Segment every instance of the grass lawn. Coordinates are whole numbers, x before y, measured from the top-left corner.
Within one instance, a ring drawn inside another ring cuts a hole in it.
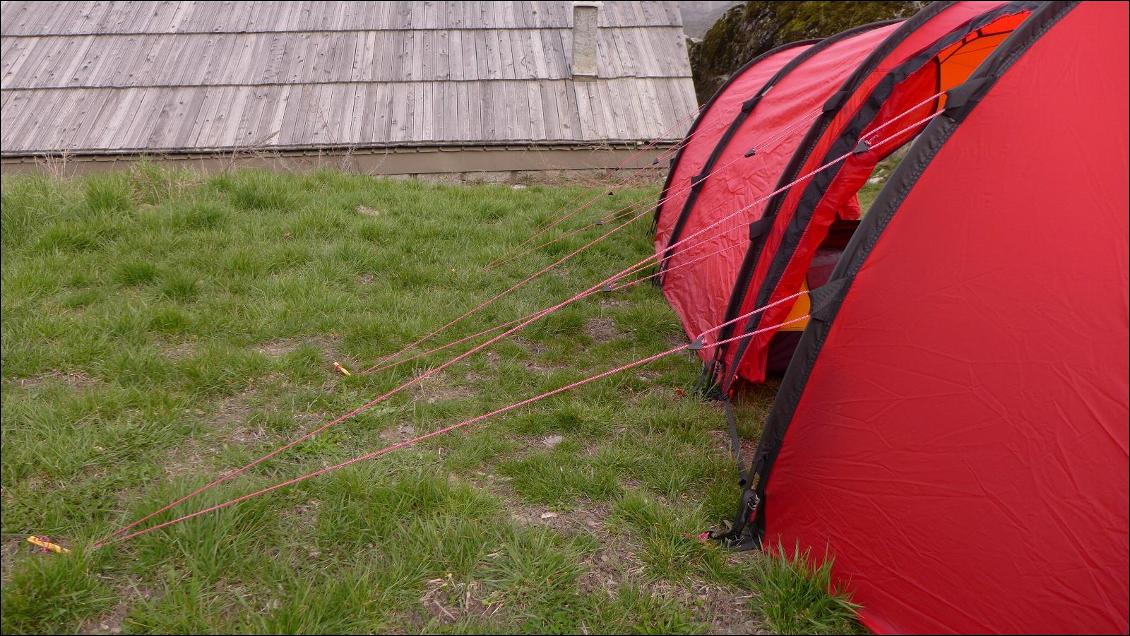
[[[447,351],[374,375],[341,376],[332,363],[362,369],[598,234],[594,229],[490,271],[482,268],[579,199],[599,194],[601,212],[654,201],[658,186],[617,187],[612,195],[578,187],[443,186],[322,172],[301,175],[242,172],[212,177],[145,167],[71,180],[5,177],[2,190],[3,632],[671,632],[839,631],[856,629],[848,602],[825,593],[827,573],[755,553],[733,554],[687,537],[732,516],[737,491],[720,409],[692,395],[700,365],[688,355],[677,355],[477,425],[109,548],[85,550],[95,539],[446,360]],[[417,435],[676,345],[684,340],[678,321],[656,289],[647,284],[578,303],[181,507],[183,513]],[[439,344],[556,303],[649,254],[649,216],[451,331]],[[739,405],[744,434],[753,441],[773,395],[770,386]],[[29,534],[48,534],[76,550],[64,556],[33,553],[22,540]],[[598,218],[596,209],[556,230],[559,234]]]

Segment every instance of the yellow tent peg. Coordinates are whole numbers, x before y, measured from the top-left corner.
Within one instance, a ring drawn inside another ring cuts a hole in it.
[[[63,554],[68,553],[71,551],[64,547],[50,541],[46,538],[32,535],[27,537],[28,542],[46,551],[53,552],[57,554]]]

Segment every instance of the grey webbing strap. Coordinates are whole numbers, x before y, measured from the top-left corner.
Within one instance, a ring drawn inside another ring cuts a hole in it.
[[[731,440],[731,450],[737,467],[739,479],[739,484],[743,489],[748,483],[748,476],[742,456],[741,449],[741,441],[737,429],[736,418],[731,400],[727,398],[724,402],[724,407]]]

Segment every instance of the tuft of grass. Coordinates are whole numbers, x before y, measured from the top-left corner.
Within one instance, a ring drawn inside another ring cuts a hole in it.
[[[103,625],[133,633],[396,632],[516,632],[697,633],[770,623],[768,607],[747,617],[710,615],[710,609],[762,591],[763,579],[783,589],[807,589],[808,606],[796,603],[797,592],[782,593],[781,627],[817,631],[837,622],[836,603],[817,593],[801,570],[762,573],[755,555],[732,555],[689,536],[731,516],[737,493],[720,410],[689,395],[700,364],[693,356],[673,356],[500,417],[85,556],[83,546],[461,352],[468,344],[372,375],[357,372],[592,239],[600,230],[566,234],[628,205],[653,205],[658,183],[602,190],[570,186],[450,186],[320,171],[303,175],[238,170],[214,177],[144,163],[126,171],[65,180],[16,176],[2,185],[2,249],[0,498],[4,541],[3,632],[79,632]],[[660,293],[643,285],[572,306],[413,388],[153,520],[159,522],[485,412],[667,348],[684,334]],[[647,222],[640,222],[453,328],[436,346],[554,304],[652,251]],[[546,236],[563,240],[489,271],[483,267],[594,193],[599,203]],[[768,389],[737,405],[744,435],[756,437],[773,396]],[[16,539],[30,533],[49,534],[77,551],[68,557],[32,553]],[[335,372],[334,361],[354,371],[350,378]],[[700,589],[719,597],[704,604]]]
[[[832,581],[833,558],[827,556],[817,561],[808,549],[794,548],[791,554],[778,544],[772,551],[755,562],[757,567],[755,609],[764,616],[770,629],[776,633],[839,634],[856,633],[860,631],[856,618],[858,608]]]
[[[114,275],[114,279],[120,284],[124,286],[132,286],[148,284],[154,281],[158,275],[158,270],[153,264],[143,261],[131,260],[119,264],[115,270]]]
[[[2,632],[7,633],[63,633],[72,630],[77,621],[112,607],[113,597],[110,591],[91,571],[91,561],[80,552],[48,558],[25,559],[5,584],[2,599]]]
[[[170,273],[162,278],[160,289],[162,295],[167,298],[175,301],[184,302],[192,300],[197,295],[198,279],[187,274],[179,273]]]
[[[110,173],[103,175],[91,176],[84,181],[84,194],[87,207],[92,211],[98,213],[106,213],[121,212],[131,209],[133,205],[129,181],[123,173]]]

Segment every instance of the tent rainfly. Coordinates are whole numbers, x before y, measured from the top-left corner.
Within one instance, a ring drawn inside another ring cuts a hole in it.
[[[1128,630],[1128,212],[1128,5],[1124,3],[936,2],[907,21],[864,26],[818,42],[804,42],[771,51],[747,65],[708,103],[675,161],[656,213],[656,250],[664,265],[663,290],[690,335],[783,299],[788,300],[734,325],[727,346],[701,350],[705,376],[723,399],[781,367],[784,379],[745,479],[742,505],[727,541],[771,550],[801,548],[835,557],[833,575],[851,591],[866,625],[876,632],[1117,632]],[[910,150],[866,214],[855,198],[878,162],[907,144]],[[712,241],[675,243],[682,237],[718,224]],[[793,317],[797,332],[771,329]]]

